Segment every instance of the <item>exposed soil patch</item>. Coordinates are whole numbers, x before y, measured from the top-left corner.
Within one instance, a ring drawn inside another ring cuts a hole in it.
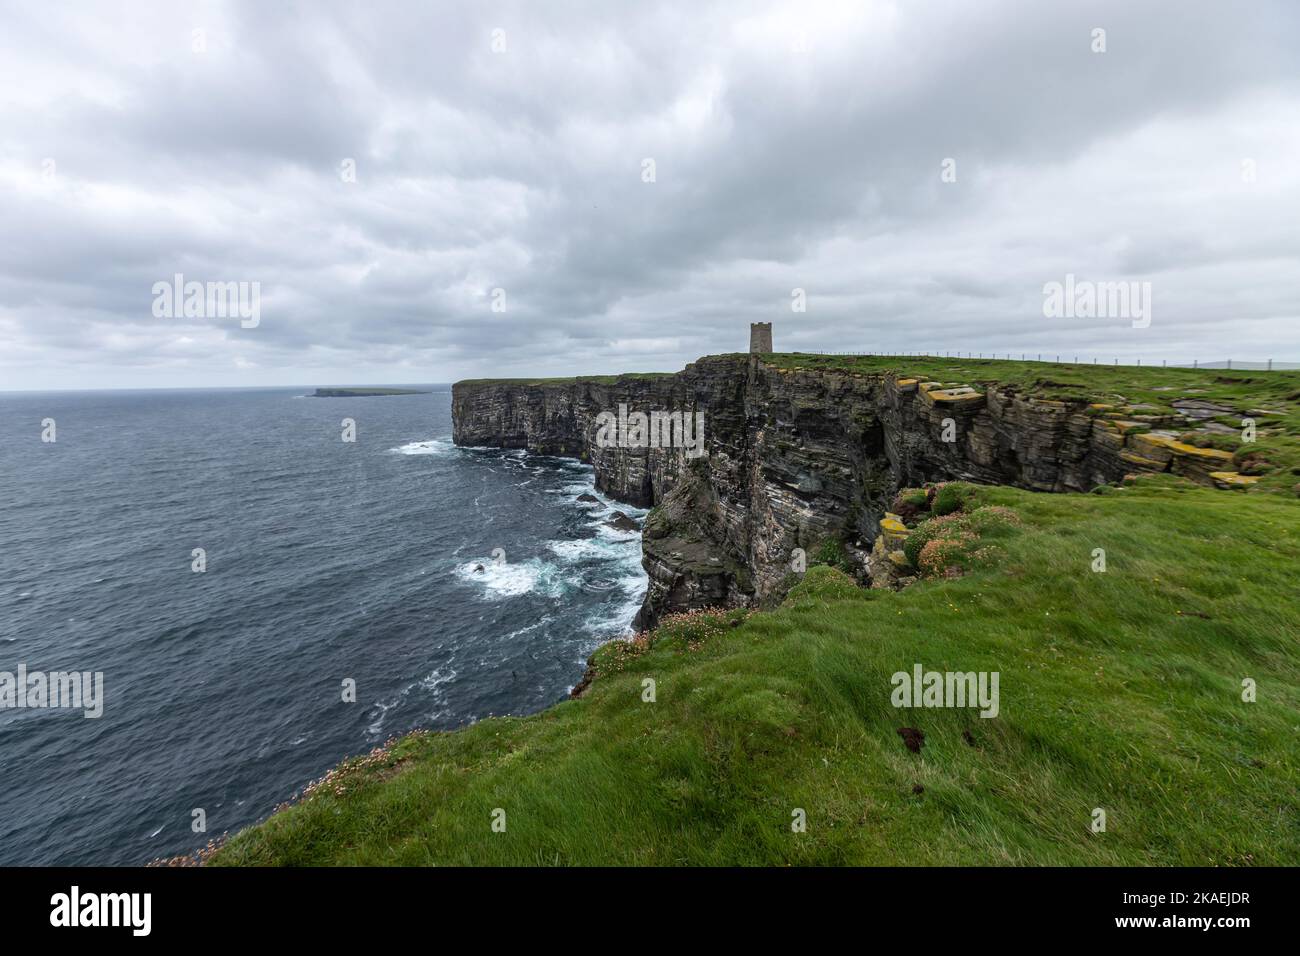
[[[923,745],[925,737],[923,732],[916,728],[908,727],[901,727],[896,731],[903,739],[905,745],[912,753],[918,753]]]
[[[594,656],[588,660],[588,665],[580,681],[570,692],[570,698],[575,699],[579,699],[591,684],[596,675],[596,669],[594,665]]]

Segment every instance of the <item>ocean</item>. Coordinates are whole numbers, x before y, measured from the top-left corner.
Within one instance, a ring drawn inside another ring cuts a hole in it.
[[[103,716],[87,719],[79,709],[0,708],[0,864],[135,864],[186,852],[256,821],[340,761],[415,728],[452,729],[491,715],[533,713],[567,696],[597,645],[626,634],[646,588],[638,536],[606,525],[615,507],[640,521],[645,512],[597,495],[590,468],[574,460],[452,445],[449,385],[432,385],[429,394],[362,398],[313,398],[303,389],[0,393],[0,672],[103,672]],[[342,441],[344,418],[355,421],[355,442]],[[355,682],[355,702],[344,701],[347,681]],[[207,832],[191,829],[201,809]]]

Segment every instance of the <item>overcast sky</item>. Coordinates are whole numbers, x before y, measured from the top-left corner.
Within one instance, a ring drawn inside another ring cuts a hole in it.
[[[0,389],[95,387],[440,382],[473,376],[672,370],[704,354],[746,350],[750,321],[772,321],[777,350],[967,350],[1134,358],[1300,360],[1300,2],[976,2],[604,3],[21,3],[0,1]],[[1085,281],[1150,281],[1153,301],[1148,328],[1124,318],[1045,318],[1043,285],[1069,275]],[[179,272],[188,280],[261,283],[257,327],[224,317],[155,317],[153,285]],[[794,288],[806,290],[807,311],[791,311]]]

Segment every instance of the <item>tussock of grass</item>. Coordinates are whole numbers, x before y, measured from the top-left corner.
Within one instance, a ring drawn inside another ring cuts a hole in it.
[[[834,568],[813,566],[775,613],[706,612],[667,621],[654,636],[600,651],[596,678],[584,696],[530,717],[489,719],[458,732],[414,734],[335,778],[336,782],[231,839],[210,861],[216,864],[1057,864],[1293,865],[1300,856],[1298,741],[1300,737],[1300,507],[1277,496],[1228,494],[1160,476],[1097,495],[1046,495],[979,487],[966,507],[1009,506],[1023,521],[998,525],[999,561],[957,579],[925,580],[901,592],[862,591]],[[928,670],[1000,672],[1001,713],[986,721],[974,710],[894,709],[889,677],[918,663]],[[925,733],[920,753],[909,753],[897,731],[908,725]],[[1107,832],[1089,831],[1095,807],[1107,810]],[[1242,702],[1242,679],[1258,683],[1258,702]],[[790,831],[795,808],[807,813],[807,833]],[[506,810],[506,833],[490,828],[495,808]],[[1106,573],[1091,571],[1097,548],[1105,549]],[[643,702],[646,678],[655,680],[655,703]]]

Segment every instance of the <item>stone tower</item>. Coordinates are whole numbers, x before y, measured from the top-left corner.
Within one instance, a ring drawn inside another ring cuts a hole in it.
[[[774,352],[772,338],[772,325],[769,321],[765,323],[751,323],[749,353],[770,353]]]

